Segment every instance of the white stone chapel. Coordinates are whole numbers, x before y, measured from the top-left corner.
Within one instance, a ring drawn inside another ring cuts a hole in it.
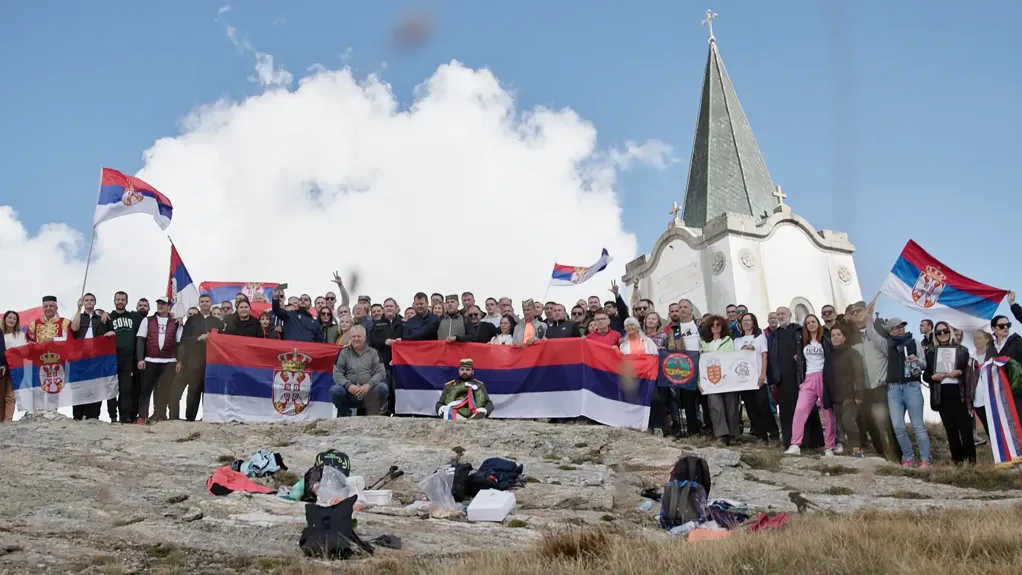
[[[722,314],[728,304],[743,304],[759,318],[761,327],[765,327],[768,312],[787,305],[799,320],[810,313],[819,315],[820,307],[832,303],[841,314],[846,306],[862,299],[853,257],[855,249],[844,232],[818,230],[791,210],[779,185],[775,187],[719,53],[712,26],[716,14],[708,11],[704,23],[709,29],[709,46],[699,112],[683,209],[675,203],[668,229],[656,240],[650,252],[628,263],[622,281],[653,301],[656,309],[665,315],[669,304],[684,298],[691,300],[699,314],[710,312]]]

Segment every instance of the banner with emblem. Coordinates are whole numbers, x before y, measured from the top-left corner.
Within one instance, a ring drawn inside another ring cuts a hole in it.
[[[279,285],[278,283],[262,282],[214,282],[210,281],[199,283],[199,293],[211,296],[213,305],[218,305],[226,301],[234,302],[238,293],[244,294],[249,300],[253,315],[258,316],[264,311],[272,308],[272,290]]]
[[[759,372],[756,367],[757,363],[756,352],[749,350],[726,352],[707,352],[700,355],[698,364],[700,388],[703,394],[712,394],[747,391],[758,389]]]
[[[699,373],[698,368],[700,353],[696,351],[672,350],[661,349],[659,357],[659,372],[656,386],[694,391],[698,389]]]
[[[59,341],[38,344],[33,343],[7,350],[6,354],[17,408],[25,412],[55,409],[103,401],[117,397],[117,375],[116,342],[112,336],[88,339]]]
[[[207,345],[207,357],[203,403],[203,420],[209,422],[251,422],[306,421],[333,418],[335,411],[328,392],[333,384],[333,368],[339,349],[334,345],[263,339],[214,333],[210,335]]]

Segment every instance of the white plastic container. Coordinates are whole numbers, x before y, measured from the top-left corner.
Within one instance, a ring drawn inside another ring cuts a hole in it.
[[[360,492],[358,501],[367,505],[376,505],[380,506],[389,504],[392,498],[392,490],[365,490]]]
[[[467,513],[467,521],[502,522],[514,509],[516,505],[516,498],[512,492],[487,489],[479,492],[468,506]]]

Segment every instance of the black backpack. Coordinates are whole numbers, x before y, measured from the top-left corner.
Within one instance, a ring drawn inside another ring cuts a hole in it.
[[[324,466],[329,466],[339,470],[347,477],[350,471],[350,460],[347,455],[334,449],[330,449],[317,455],[313,466],[308,469],[304,476],[304,491],[300,501],[316,503],[317,499],[317,494],[318,486],[322,479],[323,471]]]
[[[670,480],[679,482],[692,481],[698,483],[704,490],[707,497],[709,495],[711,487],[711,478],[707,462],[702,457],[688,456],[682,456],[676,463],[670,475]]]
[[[513,461],[501,458],[488,458],[482,462],[479,468],[468,476],[467,485],[465,495],[470,498],[476,496],[478,492],[486,489],[509,490],[516,486],[521,485],[521,477],[523,470],[523,466]]]
[[[702,486],[696,482],[691,480],[677,481],[673,480],[668,482],[661,497],[660,520],[662,527],[668,530],[680,525],[690,522],[703,522],[706,518],[706,493]]]
[[[456,462],[451,465],[454,469],[454,476],[451,491],[452,496],[456,502],[463,502],[468,496],[468,487],[469,477],[473,469],[472,464]]]
[[[353,530],[353,507],[357,497],[352,496],[332,506],[326,507],[308,503],[305,509],[306,513],[307,527],[303,529],[299,542],[300,547],[306,556],[331,559],[347,559],[360,550],[370,555],[373,555],[373,546],[363,541]]]

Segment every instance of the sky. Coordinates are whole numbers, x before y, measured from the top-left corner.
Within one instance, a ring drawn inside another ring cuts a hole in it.
[[[332,271],[360,272],[362,291],[408,303],[413,291],[474,291],[477,296],[540,297],[553,262],[587,266],[605,246],[616,259],[606,274],[580,289],[553,288],[548,297],[564,301],[599,292],[666,229],[672,202],[683,200],[707,46],[703,5],[676,1],[475,3],[464,1],[346,3],[265,1],[145,3],[117,0],[88,4],[43,0],[4,5],[0,26],[0,168],[8,180],[0,196],[0,261],[18,277],[0,284],[0,308],[34,307],[45,292],[73,301],[81,289],[100,167],[138,174],[172,198],[176,209],[170,233],[195,281],[279,281],[313,294],[327,291]],[[721,0],[714,4],[716,40],[775,183],[782,185],[792,208],[818,228],[846,231],[857,248],[856,264],[864,296],[875,293],[909,237],[963,275],[1006,289],[1022,286],[1022,273],[987,239],[1012,222],[987,224],[997,207],[1014,205],[1021,126],[1022,78],[1014,72],[1022,46],[1013,24],[1022,18],[1022,3],[977,0],[966,12],[957,2],[908,0],[883,6],[839,0],[790,6]],[[166,287],[167,236],[141,215],[105,223],[98,227],[88,285],[104,305],[117,288],[152,299]],[[394,28],[411,14],[427,14],[431,32],[419,45],[395,45]],[[896,304],[882,299],[878,310],[918,321]]]

